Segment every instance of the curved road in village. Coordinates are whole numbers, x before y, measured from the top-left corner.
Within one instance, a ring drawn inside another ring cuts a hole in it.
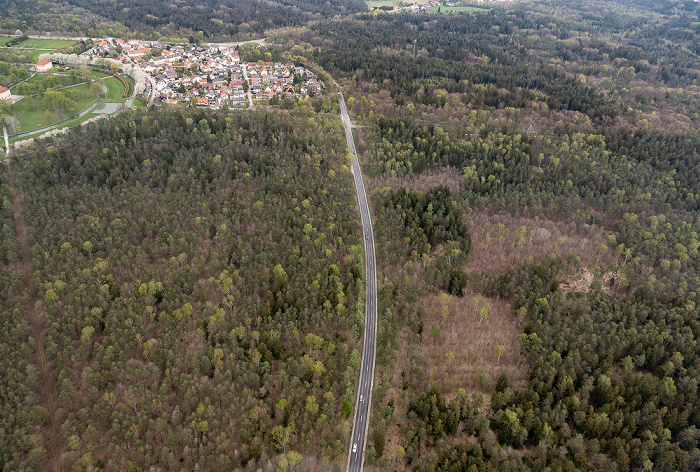
[[[251,83],[247,74],[247,64],[243,64],[241,70],[242,68],[243,76],[245,81],[248,85],[247,96],[249,103],[249,105],[250,109],[254,109],[254,105],[252,96],[251,87]]]
[[[377,310],[377,292],[375,250],[371,218],[360,167],[353,138],[350,120],[342,93],[339,90],[341,117],[345,131],[348,148],[354,155],[352,167],[359,204],[365,244],[366,274],[366,312],[363,354],[351,441],[347,468],[348,472],[357,472],[362,471],[368,429],[376,352]]]

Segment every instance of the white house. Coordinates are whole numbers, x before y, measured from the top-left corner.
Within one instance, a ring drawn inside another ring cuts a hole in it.
[[[52,69],[53,66],[51,61],[50,61],[46,59],[42,59],[37,62],[36,67],[35,67],[37,72],[46,72]]]
[[[0,100],[5,100],[9,99],[11,95],[10,90],[0,85]]]

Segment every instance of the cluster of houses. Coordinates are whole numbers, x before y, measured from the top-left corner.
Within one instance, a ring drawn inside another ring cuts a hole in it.
[[[423,11],[436,7],[440,6],[439,5],[438,1],[434,0],[433,0],[422,3],[415,3],[405,8],[405,10],[407,10],[415,12],[419,11]]]
[[[181,102],[216,108],[231,104],[240,106],[245,105],[246,99],[243,85],[244,81],[243,70],[238,53],[234,48],[220,48],[215,45],[208,47],[189,44],[160,49],[158,56],[152,56],[148,62],[140,65],[143,70],[151,76],[155,89],[155,97],[163,103],[176,103]]]
[[[114,51],[122,55],[117,58],[125,62],[130,60],[135,63],[143,62],[145,56],[150,52],[152,48],[165,47],[157,42],[132,40],[126,42],[120,39],[113,39],[109,38],[101,41],[97,44],[80,54],[81,55],[89,58],[98,57],[109,55]]]
[[[323,85],[309,70],[289,63],[255,62],[242,62],[237,48],[212,44],[207,47],[195,44],[180,44],[170,45],[149,41],[110,39],[99,42],[81,55],[89,57],[108,55],[116,51],[118,61],[138,65],[148,76],[147,94],[162,103],[183,103],[204,107],[219,108],[223,106],[245,106],[250,100],[270,100],[276,96],[295,99],[321,94]]]
[[[274,63],[266,62],[264,63],[249,63],[245,65],[250,82],[250,88],[255,100],[269,100],[276,96],[283,96],[289,98],[300,98],[321,94],[322,85],[312,72],[303,67],[290,64]]]
[[[107,40],[102,40],[100,43],[93,46],[79,55],[90,58],[96,57],[100,57],[106,55],[117,49],[113,41]]]
[[[377,9],[393,11],[410,11],[414,12],[423,11],[436,7],[440,5],[437,0],[431,0],[421,3],[414,3],[410,5],[404,6],[399,6],[398,2],[392,5],[373,8],[371,10]]]
[[[223,106],[245,106],[249,100],[268,100],[276,96],[283,96],[291,98],[300,98],[321,94],[322,86],[313,73],[302,67],[296,67],[292,64],[266,62],[248,63],[242,62],[238,50],[232,47],[222,47],[215,45],[204,47],[198,45],[188,44],[160,49],[159,54],[140,64],[141,68],[152,77],[155,97],[163,103],[185,103],[202,107],[219,108]]]

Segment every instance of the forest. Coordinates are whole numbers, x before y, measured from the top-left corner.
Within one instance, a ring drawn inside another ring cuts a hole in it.
[[[216,2],[209,0],[199,0],[187,3],[143,0],[122,0],[111,2],[88,0],[69,0],[60,4],[44,0],[35,1],[15,0],[8,5],[10,11],[0,21],[0,31],[14,34],[15,30],[39,32],[81,33],[90,37],[110,36],[137,37],[145,39],[182,39],[194,41],[206,40],[255,39],[264,37],[267,30],[285,27],[300,27],[312,20],[332,17],[341,14],[350,14],[367,10],[363,0],[282,0],[278,2],[258,2],[251,0],[243,0]]]
[[[16,155],[12,165],[25,200],[24,211],[38,295],[30,301],[12,273],[18,250],[13,245],[12,202],[4,196],[3,281],[3,344],[7,350],[3,378],[10,394],[3,397],[3,429],[13,431],[12,442],[2,442],[0,460],[8,469],[44,470],[48,447],[37,434],[48,415],[31,392],[37,380],[26,360],[32,342],[21,319],[23,304],[34,303],[42,315],[57,398],[61,451],[68,469],[143,470],[157,465],[164,469],[210,470],[285,464],[333,470],[342,462],[351,425],[347,419],[359,367],[359,335],[363,320],[363,259],[355,206],[352,179],[346,165],[341,128],[334,116],[316,115],[313,127],[305,117],[262,112],[233,115],[156,110],[125,115],[76,130],[44,151],[36,146]]]
[[[665,8],[632,1],[523,3],[505,10],[463,15],[361,15],[278,36],[277,40],[340,79],[353,117],[357,118],[359,147],[375,212],[378,264],[381,273],[379,353],[366,462],[368,470],[460,471],[499,470],[700,470],[698,380],[700,363],[697,261],[700,182],[696,175],[698,145],[698,5],[690,2],[668,2]],[[463,225],[469,250],[462,252],[451,236],[433,244],[436,229],[444,233],[451,214]],[[437,205],[433,218],[427,204],[438,195],[446,195],[449,205]]]
[[[700,236],[700,3],[681,0],[525,1],[479,13],[367,13],[361,2],[236,3],[200,1],[195,7],[170,7],[139,1],[103,3],[71,0],[60,8],[90,13],[91,28],[195,40],[265,36],[274,53],[338,81],[349,109],[373,218],[378,274],[377,358],[364,469],[370,471],[700,471]],[[11,165],[2,169],[0,240],[1,329],[0,432],[0,463],[2,470],[42,470],[58,456],[67,470],[149,470],[324,471],[346,469],[364,327],[364,253],[357,203],[335,94],[243,112],[169,109],[131,111],[13,151]],[[12,7],[28,14],[0,20],[3,28],[52,23],[29,13],[47,6],[16,1]],[[57,83],[26,84],[24,92],[45,93]],[[0,63],[0,76],[24,74],[17,67]],[[37,358],[40,345],[48,358],[48,375]],[[55,405],[46,401],[48,386],[54,391]]]

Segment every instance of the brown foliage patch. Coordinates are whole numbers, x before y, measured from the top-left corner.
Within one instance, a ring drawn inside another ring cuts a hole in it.
[[[519,337],[522,327],[508,302],[492,299],[467,292],[463,298],[445,294],[429,296],[422,300],[426,311],[423,319],[424,331],[418,351],[429,362],[429,377],[448,398],[452,397],[460,387],[470,392],[478,391],[484,394],[490,394],[497,379],[505,373],[512,383],[526,380],[527,368],[524,357],[521,352]],[[435,327],[439,327],[440,331],[439,337],[434,337],[432,332]],[[497,348],[500,344],[505,349],[499,359]]]
[[[410,377],[410,366],[418,366],[424,373],[417,381],[410,390],[417,395],[435,385],[448,401],[455,397],[459,388],[463,388],[469,393],[481,392],[485,400],[484,408],[490,408],[490,400],[496,381],[505,372],[512,386],[527,380],[528,368],[520,346],[519,337],[522,327],[509,303],[469,293],[462,297],[442,293],[426,295],[419,304],[424,309],[422,338],[419,343],[413,342],[407,328],[400,332],[398,355],[390,374],[391,386],[384,397],[398,399],[398,412],[406,410],[408,398],[402,388],[403,381]],[[400,468],[403,463],[396,455],[396,448],[401,442],[401,426],[406,420],[395,414],[394,421],[387,424],[385,435],[386,443],[384,457]],[[486,317],[480,317],[479,310],[487,304],[490,308]],[[436,338],[431,335],[435,326],[440,326],[440,336]],[[497,348],[500,344],[505,349],[499,358]]]
[[[426,171],[419,174],[404,175],[393,177],[383,175],[365,179],[370,182],[368,188],[381,188],[388,187],[394,190],[398,190],[404,187],[425,193],[438,186],[443,186],[448,187],[452,195],[457,195],[461,189],[463,182],[460,173],[456,168],[446,167]]]
[[[591,271],[587,270],[583,270],[578,274],[569,280],[565,281],[559,285],[559,289],[564,293],[576,292],[583,293],[590,291],[590,286],[594,279],[594,275]]]
[[[611,256],[608,251],[604,251],[601,246],[606,240],[600,231],[594,231],[588,226],[576,221],[557,221],[512,217],[508,215],[494,215],[474,210],[468,216],[468,224],[472,242],[465,269],[470,272],[497,272],[512,269],[526,262],[530,257],[534,261],[540,260],[551,254],[562,257],[577,255],[581,257],[582,266],[591,267],[608,262]]]

